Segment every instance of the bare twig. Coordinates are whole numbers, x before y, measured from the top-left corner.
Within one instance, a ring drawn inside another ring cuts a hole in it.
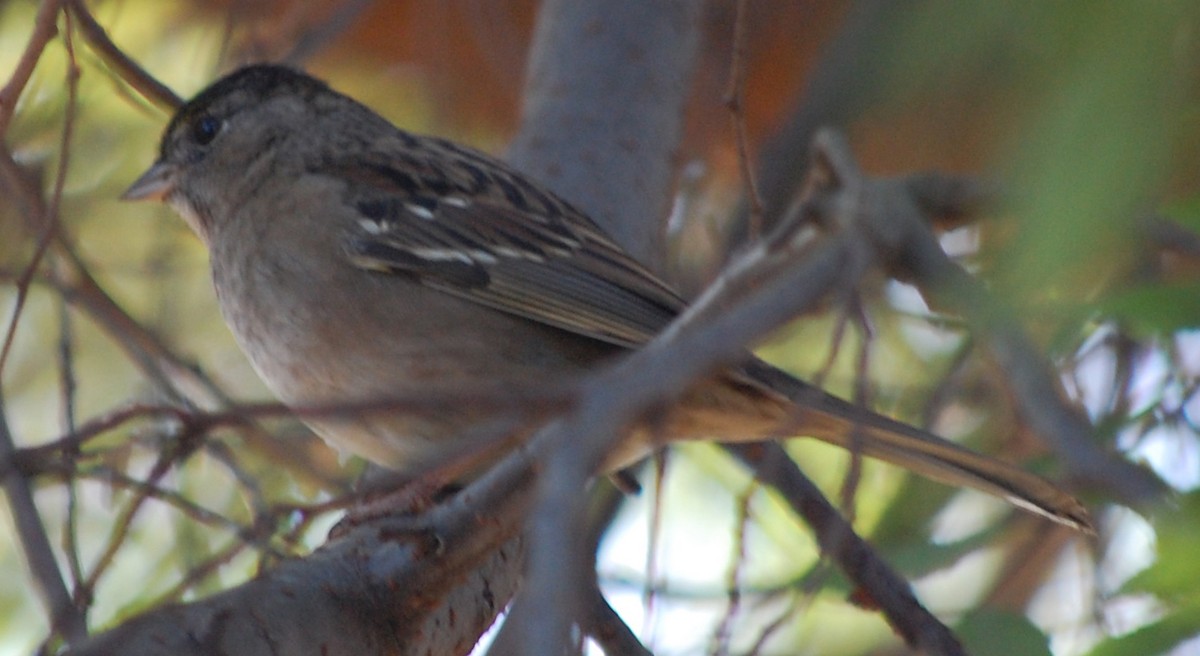
[[[760,235],[763,227],[763,205],[750,159],[744,104],[746,71],[746,50],[748,35],[747,0],[737,0],[736,5],[736,15],[734,25],[732,59],[730,65],[730,74],[725,99],[725,103],[729,111],[738,157],[740,172],[749,206],[748,223],[748,237],[753,240]]]
[[[57,35],[57,17],[63,0],[42,0],[35,18],[30,39],[19,59],[8,82],[0,91],[0,138],[6,134],[18,100],[29,80],[46,46],[52,38]]]
[[[68,434],[73,433],[76,427],[76,399],[77,384],[74,351],[75,347],[71,316],[67,304],[60,298],[58,304],[60,332],[59,339],[59,377],[62,400],[64,429]],[[65,453],[65,459],[69,466],[64,482],[67,497],[66,506],[62,524],[62,546],[70,575],[72,581],[77,583],[83,579],[83,569],[79,557],[79,545],[77,527],[79,504],[79,498],[73,466],[78,455],[78,450]]]
[[[30,272],[36,267],[36,263],[44,253],[51,237],[59,231],[61,225],[60,208],[63,190],[70,161],[71,144],[77,110],[78,84],[80,73],[74,47],[74,26],[69,14],[64,14],[65,28],[63,41],[67,54],[68,67],[66,84],[67,96],[59,163],[48,209],[49,221],[45,238],[39,242],[36,258],[30,263]],[[58,303],[60,314],[60,373],[64,426],[68,432],[73,431],[76,423],[75,410],[75,395],[76,387],[70,311],[66,302],[60,298]],[[79,557],[76,527],[78,496],[74,481],[67,480],[67,507],[63,522],[63,546],[72,580],[76,585],[83,579],[83,572]],[[19,287],[24,284],[27,290],[29,279],[18,282]]]
[[[36,581],[54,630],[64,636],[69,644],[87,636],[86,616],[72,601],[54,558],[49,541],[26,479],[16,471],[7,469],[1,474],[9,503],[15,518],[25,556]],[[59,154],[59,161],[46,220],[33,255],[17,281],[17,297],[0,349],[0,373],[4,370],[34,275],[60,227],[58,210],[70,161],[70,149],[76,112],[76,94],[79,71],[75,61],[69,21],[65,42],[68,62],[66,87],[68,95]],[[8,86],[0,92],[0,135],[12,113],[4,112],[7,106],[3,98],[7,93],[14,104],[53,30],[58,8],[58,2],[44,2],[39,12],[34,36]],[[2,398],[0,398],[0,462],[7,462],[16,451],[15,442],[7,425]],[[74,530],[69,526],[65,534],[69,545]],[[28,71],[21,68],[28,64]]]
[[[96,558],[89,574],[79,585],[81,595],[90,596],[100,580],[107,572],[125,542],[134,520],[141,510],[152,497],[161,480],[173,466],[185,460],[199,447],[202,435],[195,432],[184,432],[170,447],[161,452],[146,477],[145,484],[134,489],[132,497],[124,506],[118,516],[111,524],[107,541]]]
[[[796,512],[813,530],[824,554],[833,560],[852,582],[867,594],[877,604],[889,622],[909,646],[924,654],[935,655],[957,655],[965,653],[954,634],[925,609],[915,597],[906,581],[896,573],[859,537],[778,444],[765,443],[760,445],[730,445],[725,447],[755,471],[755,475],[780,492]]]
[[[70,161],[70,146],[77,106],[76,102],[79,70],[74,60],[73,43],[68,25],[68,32],[65,41],[68,57],[67,86],[67,99],[62,136],[60,140],[59,161],[50,200],[41,219],[42,231],[38,238],[34,252],[16,284],[17,297],[0,349],[0,372],[4,371],[25,305],[33,278],[51,244],[59,233],[60,225],[59,207]]]
[[[602,648],[606,656],[652,656],[651,652],[639,641],[637,637],[608,603],[598,587],[593,584],[585,606],[585,612],[581,621],[582,627],[588,636],[592,637]]]
[[[797,95],[794,109],[779,132],[763,144],[758,171],[758,184],[764,208],[764,230],[770,232],[776,222],[781,222],[788,204],[796,196],[799,183],[796,172],[805,170],[808,163],[809,147],[821,127],[843,128],[866,109],[882,90],[879,73],[881,67],[879,42],[895,29],[898,17],[911,10],[915,3],[911,0],[894,0],[889,2],[859,2],[851,4],[841,29],[825,46],[803,89]],[[730,237],[735,246],[747,242],[749,211],[742,207]]]
[[[669,452],[661,450],[653,458],[653,482],[654,492],[653,501],[646,519],[648,536],[644,567],[646,573],[645,584],[641,593],[641,598],[644,612],[643,629],[648,630],[653,627],[656,615],[656,584],[662,574],[659,563],[661,558],[663,526],[663,510],[665,502],[667,468],[669,460]]]
[[[86,618],[74,604],[61,575],[54,557],[54,552],[35,504],[28,480],[17,472],[11,471],[0,472],[0,478],[13,519],[16,534],[19,540],[37,590],[48,615],[53,630],[64,636],[69,643],[73,643],[87,636]],[[0,395],[0,461],[8,460],[15,449],[15,441],[8,426],[2,392]]]
[[[82,0],[66,0],[68,9],[78,20],[81,33],[92,48],[110,68],[117,72],[120,78],[152,104],[168,112],[173,112],[183,104],[183,100],[144,69],[112,42],[104,28],[99,24],[87,9]]]
[[[738,496],[736,512],[737,528],[734,533],[734,545],[731,563],[726,583],[729,592],[727,608],[723,614],[713,637],[712,646],[709,651],[716,656],[723,656],[729,653],[732,626],[741,606],[741,594],[743,570],[747,558],[746,537],[752,520],[751,505],[756,494],[760,489],[759,481],[756,477]]]
[[[870,407],[870,378],[869,373],[870,349],[874,335],[870,320],[860,298],[855,293],[848,304],[847,313],[852,313],[856,320],[855,324],[859,329],[860,336],[853,397],[855,403],[864,407]],[[853,524],[857,515],[857,506],[855,500],[862,474],[862,434],[857,429],[850,432],[850,462],[841,487],[840,502],[843,512],[848,522]]]

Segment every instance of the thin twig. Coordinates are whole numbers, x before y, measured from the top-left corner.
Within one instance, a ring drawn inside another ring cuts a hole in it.
[[[60,296],[58,304],[60,329],[59,342],[59,377],[62,400],[64,433],[71,434],[76,430],[76,398],[77,382],[75,374],[74,341],[70,311],[66,302]],[[62,529],[63,552],[73,582],[77,583],[83,579],[83,571],[79,556],[79,545],[77,527],[79,504],[77,483],[73,470],[79,454],[76,450],[64,454],[64,460],[68,465],[68,474],[63,482],[67,497]]]
[[[600,645],[606,656],[652,656],[651,652],[646,648],[628,626],[609,604],[597,586],[593,584],[590,589],[580,627]]]
[[[883,615],[909,646],[925,654],[954,656],[966,654],[954,634],[918,602],[907,582],[895,572],[853,530],[777,443],[765,443],[757,445],[726,445],[726,449],[750,466],[763,481],[779,491],[797,513],[813,529],[823,554],[832,559],[851,581],[869,596],[883,610]]]
[[[154,491],[163,477],[175,464],[183,461],[195,451],[200,434],[185,432],[168,448],[159,455],[146,478],[145,484],[133,490],[133,495],[112,524],[105,544],[96,558],[88,576],[80,585],[82,594],[89,595],[95,590],[99,581],[112,565],[120,548],[125,542],[134,520],[147,501],[153,498]]]
[[[759,481],[755,477],[738,496],[736,514],[737,529],[734,533],[734,543],[731,563],[727,577],[728,603],[713,637],[712,646],[709,651],[715,655],[722,656],[729,653],[733,623],[740,609],[742,601],[741,586],[747,557],[746,538],[752,520],[751,513],[751,504],[759,487]]]
[[[152,104],[168,112],[174,112],[183,104],[183,100],[172,91],[147,72],[112,41],[105,30],[94,18],[81,0],[66,0],[69,11],[78,19],[80,31],[85,40],[107,65],[116,72],[122,80]]]
[[[63,41],[68,57],[67,96],[60,159],[48,213],[50,217],[49,231],[52,227],[56,233],[61,223],[59,210],[69,162],[70,144],[77,108],[78,82],[80,75],[74,44],[74,25],[69,13],[64,13],[65,30]],[[64,428],[66,432],[73,432],[76,426],[75,405],[76,382],[74,372],[73,341],[70,309],[61,295],[58,299],[60,315],[60,378],[62,387]],[[80,562],[76,525],[78,502],[78,491],[73,480],[69,479],[64,483],[67,490],[67,506],[63,521],[63,547],[73,583],[77,586],[83,578],[83,570]],[[83,603],[87,600],[76,597],[77,603]],[[77,454],[68,454],[69,459]]]
[[[77,106],[77,91],[79,70],[74,58],[73,43],[68,32],[65,42],[68,55],[67,88],[67,99],[62,136],[60,141],[59,160],[52,193],[42,218],[42,232],[39,236],[34,252],[16,284],[17,296],[12,313],[0,347],[0,374],[4,371],[28,296],[29,289],[35,274],[60,229],[59,208],[70,160],[70,146]]]
[[[57,18],[62,0],[42,0],[33,24],[33,29],[28,43],[22,53],[7,84],[0,91],[0,138],[5,135],[15,112],[17,102],[33,73],[47,44],[57,33]]]
[[[852,399],[860,407],[871,407],[869,390],[870,384],[869,368],[870,358],[870,346],[874,337],[869,317],[860,297],[856,294],[852,294],[846,311],[855,317],[860,336],[854,388]],[[843,481],[840,493],[840,501],[846,520],[853,526],[857,513],[857,505],[855,499],[862,476],[862,445],[863,437],[859,428],[850,431],[849,440],[850,462]]]
[[[3,471],[4,485],[18,529],[26,559],[38,583],[53,631],[62,634],[69,644],[87,636],[86,618],[82,610],[73,603],[54,558],[45,528],[31,494],[27,479],[14,470]],[[4,369],[27,298],[32,279],[60,226],[59,207],[70,162],[70,151],[77,106],[77,86],[79,71],[75,60],[70,21],[64,40],[68,63],[66,80],[67,100],[60,146],[58,167],[42,233],[39,237],[34,253],[17,282],[17,297],[0,353],[0,373]],[[0,398],[0,462],[7,462],[16,451],[15,443],[3,414],[3,404]],[[57,14],[58,2],[45,2],[38,18],[50,21]],[[27,80],[27,75],[18,71],[6,92],[14,88],[13,102]],[[32,41],[25,54],[36,53],[35,62],[45,44],[35,47]],[[12,86],[21,75],[26,75],[17,88]],[[73,532],[69,527],[66,538],[70,543]],[[7,121],[7,117],[0,115],[0,121]]]
[[[173,508],[192,521],[213,528],[218,528],[234,535],[251,544],[260,545],[262,541],[251,538],[252,532],[250,528],[217,512],[204,507],[189,499],[181,493],[167,489],[151,482],[139,480],[113,468],[101,466],[75,470],[65,466],[63,470],[64,480],[69,477],[90,480],[113,488],[142,493],[149,499],[158,501],[169,507]]]
[[[763,224],[763,205],[750,159],[745,114],[745,86],[746,52],[748,35],[747,0],[737,0],[730,74],[725,100],[729,112],[737,150],[740,172],[749,204],[748,227],[749,237],[752,241],[761,233]]]
[[[15,471],[0,472],[0,477],[11,514],[15,532],[20,542],[30,573],[50,621],[52,630],[64,636],[68,643],[73,643],[87,636],[86,618],[74,604],[60,573],[51,544],[39,514],[27,479]],[[15,451],[15,442],[8,425],[2,391],[0,389],[0,461],[8,460]]]
[[[641,592],[643,610],[642,633],[651,634],[656,618],[656,597],[654,593],[655,584],[661,574],[659,562],[661,556],[663,525],[663,510],[666,498],[666,480],[668,461],[668,453],[660,451],[653,458],[653,500],[646,518],[647,526],[647,547],[644,566],[646,573],[646,583]],[[650,639],[648,643],[654,645],[654,640]]]

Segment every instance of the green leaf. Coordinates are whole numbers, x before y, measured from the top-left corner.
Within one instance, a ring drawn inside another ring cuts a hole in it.
[[[1183,642],[1200,634],[1200,607],[1188,607],[1172,613],[1159,620],[1120,637],[1105,641],[1092,651],[1088,656],[1145,656],[1149,654],[1163,654],[1173,649]]]
[[[1182,225],[1200,233],[1200,196],[1193,196],[1188,198],[1179,200],[1168,204],[1162,208],[1162,213],[1168,218]]]
[[[955,628],[968,653],[978,656],[1010,656],[1018,653],[1024,656],[1051,656],[1047,636],[1023,615],[1015,613],[989,610],[979,610],[968,615],[965,620]]]
[[[1101,313],[1121,319],[1139,332],[1156,334],[1167,333],[1182,329],[1200,326],[1200,282],[1186,284],[1145,286],[1127,290],[1101,300],[1097,307]]]
[[[1127,592],[1151,592],[1169,603],[1194,603],[1200,607],[1200,597],[1197,593],[1197,583],[1200,579],[1200,559],[1195,557],[1196,545],[1200,543],[1200,493],[1193,493],[1180,498],[1178,504],[1161,510],[1152,519],[1156,540],[1156,559],[1153,565],[1130,579],[1122,589]]]

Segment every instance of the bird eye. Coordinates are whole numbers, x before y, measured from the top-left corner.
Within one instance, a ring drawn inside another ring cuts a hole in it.
[[[196,143],[203,146],[211,143],[218,133],[222,125],[221,121],[209,115],[203,115],[196,119],[192,124],[192,137]]]

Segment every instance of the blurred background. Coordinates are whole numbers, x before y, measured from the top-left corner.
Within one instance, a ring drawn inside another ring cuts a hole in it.
[[[856,528],[914,583],[922,602],[955,628],[972,654],[1200,654],[1200,519],[1198,442],[1200,367],[1200,103],[1200,6],[1195,3],[842,2],[774,0],[748,3],[745,116],[751,159],[760,168],[767,222],[780,214],[803,175],[809,135],[820,124],[843,128],[867,172],[894,177],[937,170],[995,182],[1001,199],[974,216],[942,225],[942,242],[1008,306],[1094,424],[1096,441],[1152,468],[1174,491],[1165,503],[1135,509],[1114,504],[1099,490],[1078,490],[1097,517],[1100,536],[1093,541],[1013,512],[1000,502],[922,481],[890,467],[867,462],[852,501]],[[0,297],[6,336],[0,404],[63,571],[99,629],[167,601],[193,599],[235,585],[271,563],[319,546],[336,515],[319,505],[346,492],[361,469],[278,413],[253,426],[225,425],[199,435],[162,405],[209,409],[271,399],[235,346],[217,313],[200,244],[165,206],[118,203],[119,194],[153,159],[168,112],[137,94],[76,21],[61,18],[2,134],[9,161],[0,198]],[[239,63],[288,58],[411,131],[443,135],[501,155],[518,122],[526,54],[538,9],[533,0],[242,0],[100,0],[85,4],[113,42],[147,72],[185,98]],[[598,572],[611,601],[655,653],[903,654],[900,640],[819,554],[806,527],[715,447],[690,445],[673,451],[622,509],[602,545]],[[871,334],[844,326],[842,307],[801,319],[761,346],[763,356],[848,398],[865,377],[872,407],[1053,477],[1057,464],[1015,414],[1003,375],[957,317],[934,314],[911,286],[881,280],[863,293]],[[709,1],[678,168],[678,193],[669,224],[672,276],[692,293],[713,277],[746,233],[736,146],[725,101],[731,65],[734,3]],[[38,650],[49,632],[6,510],[0,513],[0,655]],[[0,0],[0,80],[18,70],[40,10],[33,0]],[[808,474],[839,499],[849,457],[826,446],[799,441],[789,446]],[[54,245],[39,254],[46,223],[32,217],[58,215]],[[60,442],[84,426],[88,440]]]

